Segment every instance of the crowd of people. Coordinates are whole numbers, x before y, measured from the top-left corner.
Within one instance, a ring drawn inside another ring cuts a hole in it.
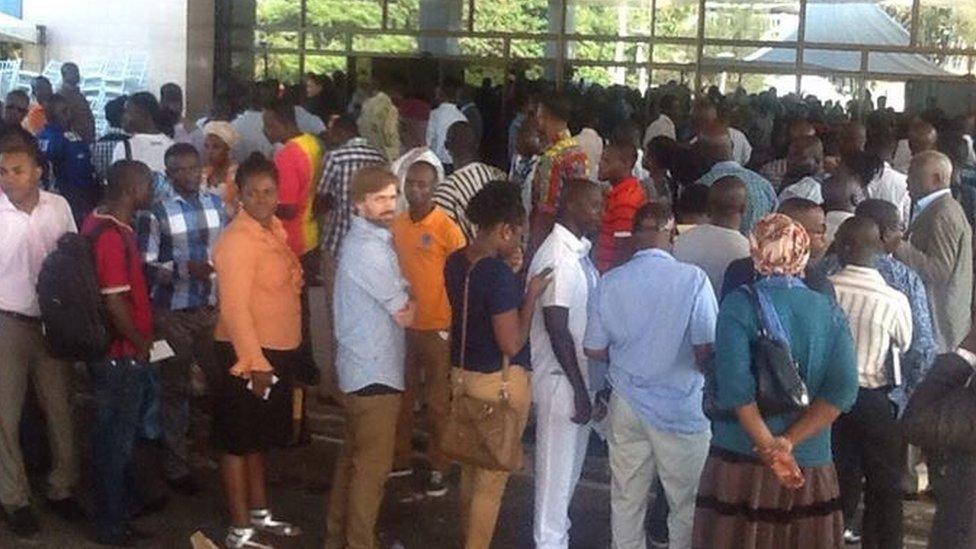
[[[104,107],[109,129],[97,138],[75,64],[66,63],[58,93],[44,77],[5,97],[0,152],[0,499],[12,533],[26,538],[37,533],[19,432],[30,379],[46,423],[52,459],[46,505],[67,519],[93,518],[98,543],[130,547],[149,537],[132,520],[154,507],[138,490],[132,452],[145,438],[162,440],[162,476],[175,493],[199,493],[190,442],[194,380],[204,380],[212,419],[209,447],[219,455],[229,523],[225,546],[265,548],[274,536],[299,537],[302,529],[272,513],[266,478],[266,453],[308,435],[295,425],[316,385],[345,410],[344,439],[328,498],[326,548],[376,548],[377,520],[388,478],[416,475],[412,442],[419,410],[429,434],[422,497],[441,498],[452,489],[452,466],[459,461],[460,544],[469,549],[490,547],[511,467],[458,456],[448,432],[486,445],[499,442],[461,420],[458,402],[469,398],[509,414],[508,435],[519,437],[535,415],[533,544],[544,549],[570,546],[569,508],[594,429],[608,444],[613,547],[741,548],[834,547],[859,540],[866,549],[902,547],[904,479],[922,458],[907,445],[898,420],[933,364],[953,360],[976,367],[973,315],[973,225],[976,221],[976,114],[951,118],[934,107],[920,114],[897,113],[868,97],[843,105],[790,95],[693,92],[674,82],[646,92],[571,83],[563,91],[516,76],[504,88],[443,81],[430,96],[397,83],[348,89],[345,74],[309,75],[303,88],[260,81],[249,88],[244,106],[222,93],[204,119],[184,118],[182,91],[174,84],[112,100]],[[93,511],[80,506],[71,363],[53,352],[38,277],[76,231],[85,237],[111,342],[85,363],[95,413],[90,423]],[[955,448],[922,448],[938,505],[931,547],[962,548],[976,544],[972,455]],[[313,324],[309,288],[324,285],[329,318]],[[328,342],[329,364],[315,364],[312,340]]]

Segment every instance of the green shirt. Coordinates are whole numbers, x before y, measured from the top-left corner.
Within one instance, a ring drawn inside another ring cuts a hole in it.
[[[846,319],[841,311],[825,296],[806,288],[767,287],[766,290],[788,336],[793,356],[810,393],[811,401],[817,398],[825,400],[843,411],[847,411],[855,402],[858,387],[855,349]],[[759,328],[759,321],[752,302],[743,290],[731,292],[722,302],[716,327],[715,364],[719,405],[723,408],[738,408],[755,400],[755,380],[750,371],[751,356],[750,345],[756,338]],[[712,445],[744,455],[754,456],[753,443],[738,421],[720,421],[712,423]],[[800,467],[820,466],[832,462],[829,428],[825,428],[813,437],[795,447],[794,453]],[[770,431],[775,435],[781,434],[799,417],[798,413],[765,418]]]

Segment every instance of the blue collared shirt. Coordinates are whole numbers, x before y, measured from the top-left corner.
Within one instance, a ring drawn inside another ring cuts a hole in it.
[[[177,193],[152,205],[149,216],[143,216],[137,227],[146,234],[140,239],[144,242],[143,251],[151,286],[150,293],[154,307],[161,309],[178,310],[216,305],[215,285],[212,280],[202,281],[191,277],[188,267],[190,260],[209,264],[217,239],[227,222],[223,204],[218,195],[202,190],[195,195],[187,198]]]
[[[703,377],[695,363],[694,346],[713,343],[718,309],[715,296],[705,272],[696,266],[679,262],[663,250],[651,249],[638,252],[625,264],[608,272],[597,285],[588,321],[584,346],[589,349],[608,349],[610,358],[609,378],[612,386],[643,420],[659,430],[680,433],[698,433],[709,429],[709,423],[702,411]]]
[[[400,390],[404,388],[405,331],[395,321],[393,315],[408,303],[407,282],[402,278],[390,230],[376,225],[358,216],[354,216],[339,253],[334,296],[335,330],[338,344],[336,364],[339,389],[345,393],[351,393],[373,384],[379,384]]]
[[[740,226],[740,232],[748,236],[758,220],[775,210],[777,206],[777,197],[771,183],[756,172],[743,167],[734,161],[718,162],[704,175],[696,182],[709,187],[723,177],[734,176],[742,180],[746,186],[747,194],[747,207]]]

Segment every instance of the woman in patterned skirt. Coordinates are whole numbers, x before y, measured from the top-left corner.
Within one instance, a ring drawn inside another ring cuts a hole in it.
[[[782,214],[773,214],[759,221],[751,236],[751,254],[760,279],[753,285],[766,318],[778,317],[781,326],[770,334],[787,340],[812,401],[804,411],[763,418],[756,403],[756,383],[751,371],[751,345],[756,339],[761,324],[751,297],[742,288],[731,292],[722,303],[717,323],[715,369],[718,406],[735,410],[735,418],[712,420],[712,447],[701,477],[694,524],[693,547],[704,549],[774,549],[787,548],[822,549],[843,547],[843,527],[837,478],[831,457],[830,426],[841,412],[850,408],[858,391],[853,339],[843,314],[830,299],[807,288],[800,279],[809,258],[809,236],[799,224]]]

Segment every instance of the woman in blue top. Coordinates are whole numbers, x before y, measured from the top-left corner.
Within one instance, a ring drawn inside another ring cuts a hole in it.
[[[742,288],[729,294],[721,304],[716,330],[715,373],[719,407],[735,410],[737,419],[712,421],[712,447],[701,478],[694,525],[693,546],[702,549],[799,547],[813,549],[842,547],[843,524],[836,473],[832,462],[829,427],[839,414],[852,406],[857,393],[857,370],[852,336],[843,314],[830,299],[805,287],[800,279],[809,258],[809,237],[799,224],[782,214],[772,214],[759,221],[751,236],[751,255],[761,278],[753,285],[768,315],[775,312],[809,393],[812,403],[805,411],[763,418],[755,401],[756,382],[751,372],[751,344],[756,340],[761,324],[751,297]]]
[[[505,382],[510,405],[519,412],[521,431],[527,420],[531,398],[527,341],[536,301],[551,279],[545,270],[531,280],[524,295],[522,284],[506,259],[519,253],[526,217],[518,187],[510,182],[496,181],[486,185],[471,200],[466,210],[467,217],[478,229],[475,237],[468,246],[452,254],[445,264],[445,284],[452,311],[451,347],[453,394],[466,394],[482,401],[497,401]],[[459,496],[465,549],[488,549],[491,543],[502,498],[509,473],[462,463]],[[511,363],[503,373],[506,361]]]

